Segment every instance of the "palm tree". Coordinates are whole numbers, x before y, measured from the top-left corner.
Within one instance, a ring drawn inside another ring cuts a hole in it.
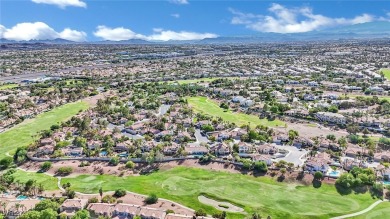
[[[20,203],[16,203],[15,205],[16,211],[17,212],[19,213],[19,209],[21,205]]]
[[[102,200],[103,192],[102,187],[100,187],[99,190],[99,192],[101,200]]]
[[[1,201],[0,200],[0,204],[3,209],[2,208],[2,212],[5,216],[6,214],[6,212],[7,202],[3,201],[5,202]]]

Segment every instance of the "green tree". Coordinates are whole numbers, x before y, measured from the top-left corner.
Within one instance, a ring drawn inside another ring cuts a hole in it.
[[[145,203],[149,204],[153,204],[157,202],[158,200],[158,199],[157,195],[152,193],[153,194],[150,194],[147,198],[146,196]]]
[[[204,209],[201,208],[195,211],[195,213],[196,216],[204,216],[202,217],[207,216],[207,214]]]
[[[132,161],[128,161],[125,166],[127,167],[125,168],[132,169],[135,167],[135,163]]]
[[[117,157],[112,157],[109,162],[111,165],[116,166],[119,164],[119,158]]]
[[[263,161],[258,161],[254,163],[254,168],[256,171],[263,172],[267,172],[268,170],[267,164]]]
[[[89,211],[85,209],[77,211],[73,217],[71,218],[74,219],[87,219],[91,218]]]
[[[126,195],[126,191],[123,189],[117,189],[114,194],[115,197],[122,197]]]
[[[336,136],[334,134],[330,134],[326,136],[327,139],[333,141],[337,140],[336,139]]]
[[[38,211],[42,211],[46,209],[52,209],[53,211],[57,211],[57,210],[60,206],[57,202],[53,201],[52,201],[49,199],[45,199],[40,202],[36,204],[34,210]]]
[[[40,212],[41,215],[40,218],[45,219],[57,219],[58,214],[56,210],[55,212],[53,209],[46,209]]]
[[[34,210],[32,211],[28,211],[17,218],[20,219],[41,219],[41,213],[38,211]]]
[[[103,194],[103,190],[101,186],[99,189],[99,194],[102,201]]]
[[[13,162],[13,158],[12,157],[8,157],[8,156],[0,160],[0,167],[3,169],[5,169],[9,167]]]
[[[321,180],[323,177],[323,173],[319,171],[317,171],[316,173],[315,171],[314,178],[316,180]]]
[[[299,136],[299,135],[298,131],[294,130],[289,130],[288,132],[289,140],[291,140],[291,141],[295,139],[295,138]]]
[[[52,166],[52,163],[49,161],[44,162],[41,166],[40,165],[41,170],[45,172],[49,170]]]

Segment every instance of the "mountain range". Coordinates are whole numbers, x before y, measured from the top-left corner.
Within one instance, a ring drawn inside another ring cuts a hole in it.
[[[302,33],[291,33],[287,34],[273,33],[259,33],[251,35],[239,36],[222,36],[215,38],[208,38],[201,40],[170,41],[159,42],[142,40],[140,39],[134,39],[119,41],[107,41],[75,42],[63,39],[43,40],[16,41],[4,39],[0,39],[0,43],[6,44],[7,43],[34,43],[57,44],[213,44],[236,43],[249,43],[272,42],[310,41],[333,40],[367,39],[376,39],[381,38],[386,39],[390,39],[390,22],[386,21],[377,21],[375,22],[371,22],[326,29],[317,31],[313,31]]]

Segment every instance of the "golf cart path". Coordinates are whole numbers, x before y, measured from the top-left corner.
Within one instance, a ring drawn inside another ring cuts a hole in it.
[[[383,202],[382,200],[379,200],[375,202],[367,208],[361,211],[354,213],[346,215],[336,217],[330,218],[333,219],[341,219],[348,218],[360,215],[368,212],[378,205],[379,204]]]

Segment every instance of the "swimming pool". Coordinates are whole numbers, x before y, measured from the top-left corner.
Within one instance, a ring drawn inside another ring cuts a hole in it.
[[[108,152],[106,151],[101,151],[100,154],[100,156],[107,156]]]
[[[340,171],[336,170],[333,170],[327,173],[327,175],[331,177],[339,177],[340,175]]]
[[[122,154],[119,154],[120,157],[127,157],[129,155],[126,153]]]
[[[383,184],[386,185],[390,185],[390,181],[383,181]]]
[[[24,200],[28,199],[28,197],[23,195],[19,195],[16,199],[17,200]]]

